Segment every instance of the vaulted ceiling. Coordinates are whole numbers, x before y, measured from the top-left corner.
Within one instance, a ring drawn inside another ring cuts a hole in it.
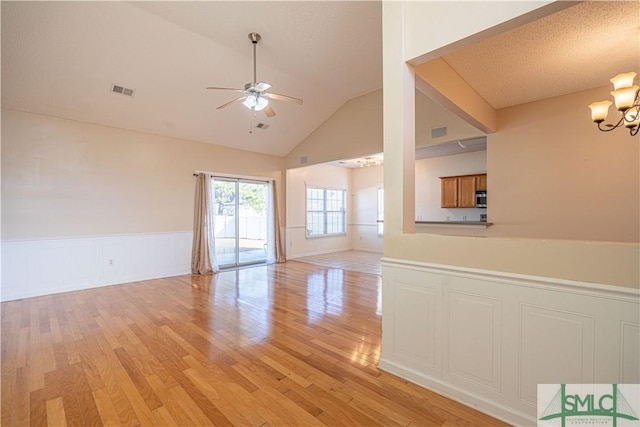
[[[223,145],[240,149],[284,156],[350,99],[382,87],[381,1],[317,1],[41,2],[2,2],[2,107],[16,109],[98,124]],[[619,72],[639,71],[640,2],[636,1],[582,2],[546,18],[445,55],[444,59],[495,109],[608,84],[608,79]],[[302,106],[276,101],[272,103],[277,115],[270,119],[260,112],[255,116],[238,102],[221,111],[215,108],[236,97],[235,93],[205,90],[206,86],[241,87],[252,79],[252,49],[247,33],[255,31],[263,36],[257,48],[257,78],[273,84],[272,91],[304,99]],[[111,93],[113,83],[136,90],[133,98]],[[268,124],[266,130],[254,128],[260,123]]]
[[[93,123],[206,142],[258,152],[284,156],[349,99],[380,88],[382,84],[381,2],[288,1],[170,2],[8,2],[2,1],[2,106]],[[257,47],[257,78],[273,84],[272,91],[304,99],[303,106],[277,101],[272,103],[277,115],[269,119],[260,111],[255,117],[240,102],[220,111],[217,107],[238,96],[232,92],[204,90],[208,86],[241,88],[253,78],[252,46],[247,34],[255,31],[263,36]],[[136,90],[132,98],[111,93],[112,83]],[[270,125],[266,130],[254,128],[260,122]]]

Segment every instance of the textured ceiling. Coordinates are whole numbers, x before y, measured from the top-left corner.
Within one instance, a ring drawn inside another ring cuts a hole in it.
[[[586,89],[608,85],[610,78],[621,72],[633,71],[640,72],[640,1],[590,1],[581,3],[517,28],[458,50],[442,58],[491,105],[497,109],[570,93]]]
[[[57,2],[2,2],[2,107],[198,141],[282,156],[287,154],[349,99],[382,87],[381,3],[364,1],[295,1]],[[609,84],[608,79],[621,71],[639,71],[639,1],[625,2],[589,2],[576,5],[540,20],[446,55],[445,60],[494,107],[499,108]],[[206,86],[241,87],[252,79],[252,49],[246,34],[254,30],[263,36],[257,51],[258,79],[272,83],[272,91],[304,99],[303,106],[273,101],[277,116],[269,119],[259,112],[256,118],[239,103],[221,111],[214,108],[234,98],[234,93],[204,90]],[[113,83],[135,89],[134,98],[109,93]],[[267,124],[268,129],[250,131],[260,122]]]

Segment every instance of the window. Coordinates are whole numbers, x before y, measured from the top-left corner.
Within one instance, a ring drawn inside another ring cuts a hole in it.
[[[379,188],[377,192],[377,227],[378,235],[381,236],[383,235],[384,223],[384,189]]]
[[[346,190],[341,190],[312,187],[307,187],[306,192],[307,192],[306,211],[307,211],[306,220],[307,237],[325,236],[329,235],[346,234]]]

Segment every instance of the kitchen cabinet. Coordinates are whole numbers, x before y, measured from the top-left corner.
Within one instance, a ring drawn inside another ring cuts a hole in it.
[[[486,174],[478,174],[474,175],[455,176],[447,177],[441,177],[441,208],[473,208],[476,206],[475,201],[475,192],[478,190],[486,190]]]
[[[487,177],[486,173],[481,175],[477,175],[476,187],[476,191],[479,190],[487,190]]]
[[[441,178],[441,208],[454,208],[458,207],[458,177],[449,177],[447,178]]]

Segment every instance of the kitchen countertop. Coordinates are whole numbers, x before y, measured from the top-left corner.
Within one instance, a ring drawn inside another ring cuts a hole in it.
[[[448,226],[473,226],[488,227],[494,224],[492,222],[478,221],[415,221],[415,224],[420,225],[425,225]]]

